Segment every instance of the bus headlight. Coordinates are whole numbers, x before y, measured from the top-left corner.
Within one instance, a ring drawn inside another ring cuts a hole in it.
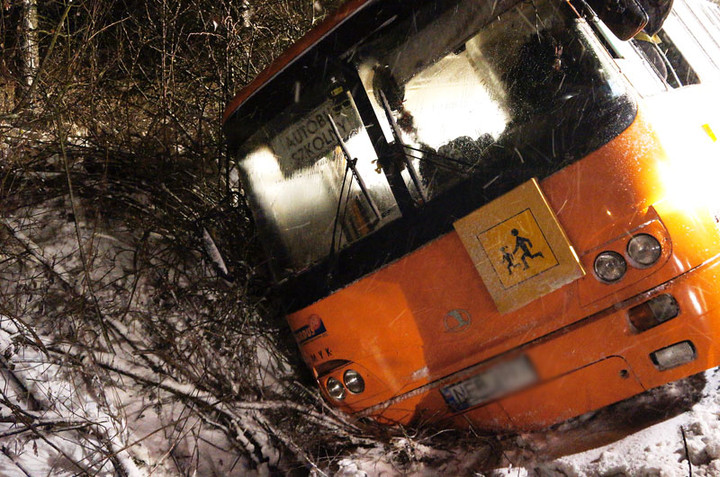
[[[335,378],[331,377],[326,380],[326,388],[329,394],[333,399],[340,400],[344,399],[346,394],[345,389],[340,381]]]
[[[658,240],[653,236],[646,234],[640,234],[631,238],[627,246],[627,253],[631,260],[641,268],[648,267],[657,262],[662,253],[662,248]]]
[[[615,282],[623,277],[627,269],[627,264],[624,258],[618,253],[611,251],[603,251],[595,258],[594,265],[594,270],[598,278],[605,282]]]
[[[364,380],[360,374],[356,370],[349,369],[344,372],[343,379],[345,386],[347,390],[354,394],[362,393],[365,389],[365,384]]]

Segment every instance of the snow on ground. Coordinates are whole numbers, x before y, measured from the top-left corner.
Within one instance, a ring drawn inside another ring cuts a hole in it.
[[[686,476],[691,475],[699,477],[720,475],[720,397],[717,393],[720,381],[720,372],[716,369],[706,373],[707,383],[701,400],[689,411],[640,431],[614,443],[576,454],[560,458],[553,461],[531,465],[539,475],[565,475],[569,476],[600,475]],[[532,472],[516,473],[507,468],[501,475],[532,475]]]
[[[68,372],[62,362],[44,354],[33,346],[24,346],[15,342],[20,335],[14,321],[0,316],[0,352],[3,362],[0,387],[0,476],[30,475],[67,476],[83,475],[139,477],[149,475],[160,477],[183,475],[178,469],[197,470],[197,476],[249,476],[247,464],[229,444],[222,433],[205,424],[186,404],[159,390],[155,393],[144,392],[131,380],[117,377],[113,386],[106,378],[101,384],[96,376],[89,376],[89,382],[77,381],[77,373]]]
[[[19,346],[14,341],[20,334],[15,322],[3,317],[0,321],[0,352],[3,356],[1,401],[2,405],[0,432],[3,456],[0,460],[0,475],[68,475],[87,474],[103,476],[114,476],[112,463],[108,456],[116,452],[118,464],[128,476],[137,477],[141,475],[125,451],[122,438],[123,428],[120,422],[101,410],[97,402],[88,394],[78,394],[78,386],[66,377],[61,367],[35,348]]]
[[[159,304],[152,302],[158,294],[150,279],[134,274],[137,253],[130,232],[122,227],[98,227],[81,217],[69,217],[62,211],[70,209],[64,197],[20,210],[15,217],[2,217],[1,228],[13,231],[0,254],[0,424],[0,476],[70,476],[83,475],[140,477],[229,476],[268,475],[268,463],[251,464],[208,412],[198,411],[198,401],[221,407],[213,396],[155,369],[166,369],[160,359],[147,352],[155,337],[149,336],[135,316],[144,316]],[[102,308],[105,323],[114,335],[124,336],[128,341],[115,340],[113,355],[103,351],[101,334],[93,328],[91,312],[81,318],[63,312],[72,307],[71,297],[87,298],[92,294]],[[181,311],[164,306],[176,337],[188,336],[198,343],[205,337],[193,332],[182,333],[189,325],[181,321]],[[85,287],[82,262],[78,248],[78,235],[82,240],[93,288]],[[101,345],[81,345],[78,336],[88,337]],[[278,453],[269,446],[262,453],[272,455]],[[182,363],[189,368],[199,363]],[[264,343],[257,337],[258,349]]]

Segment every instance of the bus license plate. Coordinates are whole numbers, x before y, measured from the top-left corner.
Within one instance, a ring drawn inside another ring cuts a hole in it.
[[[500,363],[481,373],[459,382],[442,388],[441,393],[447,404],[455,411],[462,411],[485,402],[528,386],[537,382],[538,376],[529,360],[525,355],[518,358]]]

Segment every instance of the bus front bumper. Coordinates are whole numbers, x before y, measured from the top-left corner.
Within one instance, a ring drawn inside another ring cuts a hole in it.
[[[488,430],[525,430],[538,429],[628,398],[644,391],[720,365],[720,255],[671,280],[573,324],[494,358],[362,411],[356,415],[370,416],[382,422],[407,424],[430,421],[457,426],[471,425]],[[680,311],[678,316],[641,332],[630,323],[629,314],[632,308],[663,294],[669,294],[677,301]],[[535,379],[527,375],[507,363],[527,361]],[[496,375],[490,382],[499,383],[500,391],[494,393],[479,384],[488,382],[482,375]],[[503,394],[503,383],[496,378],[505,374],[510,382]],[[670,358],[670,367],[658,362],[658,356]],[[458,396],[467,400],[468,406],[458,403]],[[518,389],[518,379],[527,386]],[[483,397],[472,393],[487,393]]]

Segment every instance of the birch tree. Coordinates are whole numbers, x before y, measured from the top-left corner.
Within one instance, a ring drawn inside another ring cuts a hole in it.
[[[40,59],[38,37],[38,17],[37,0],[22,0],[21,52],[22,79],[25,86],[30,87],[32,84],[39,69]]]

